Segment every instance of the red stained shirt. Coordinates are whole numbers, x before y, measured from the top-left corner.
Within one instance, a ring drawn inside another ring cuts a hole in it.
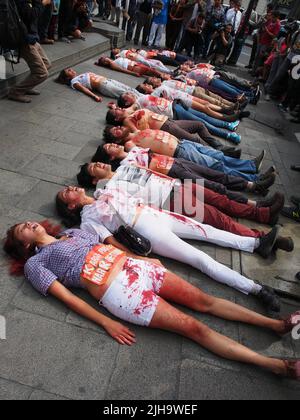
[[[279,33],[281,28],[280,21],[274,22],[270,21],[266,23],[266,26],[269,32],[270,32],[274,35],[273,37],[268,34],[266,30],[263,30],[263,31],[260,38],[260,44],[263,45],[267,46],[271,46],[273,40]]]

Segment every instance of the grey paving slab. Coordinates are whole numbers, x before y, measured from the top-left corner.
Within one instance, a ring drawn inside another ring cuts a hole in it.
[[[95,334],[94,332],[51,320],[35,315],[16,310],[7,313],[7,340],[0,342],[1,349],[0,376],[6,379],[9,378],[35,388],[69,398],[82,399],[103,399],[114,365],[114,360],[119,348],[113,341],[102,335]]]
[[[32,288],[28,281],[24,281],[23,285],[18,291],[11,303],[11,305],[19,309],[48,318],[53,319],[59,321],[64,321],[68,313],[68,309],[61,303],[55,299],[51,297],[42,300],[40,294]]]
[[[33,391],[29,398],[29,400],[34,401],[67,401],[68,399],[58,395],[49,393],[42,391],[38,390],[34,390],[36,391]]]
[[[38,178],[47,180],[49,176],[54,178],[60,181],[60,180],[66,183],[74,183],[75,177],[78,172],[78,163],[65,159],[54,156],[44,154],[40,153],[36,158],[23,168],[22,172]]]
[[[19,209],[27,210],[38,213],[46,217],[51,217],[56,214],[54,201],[57,193],[63,187],[60,185],[54,184],[42,181],[41,181],[19,202],[18,205]]]
[[[0,400],[4,401],[8,401],[27,400],[30,396],[32,392],[32,388],[17,383],[0,378]]]
[[[156,399],[160,400],[177,398],[177,387],[181,356],[181,338],[174,335],[156,331],[146,331],[140,328],[137,333],[137,345],[131,348],[125,347],[120,348],[116,361],[116,366],[109,385],[105,398],[108,399],[129,400],[134,399]]]
[[[249,377],[243,374],[225,370],[221,368],[189,360],[183,360],[181,367],[180,387],[179,394],[179,399],[228,400],[300,400],[299,390],[286,389],[286,388],[280,379],[271,378],[272,375],[266,374],[258,378]]]

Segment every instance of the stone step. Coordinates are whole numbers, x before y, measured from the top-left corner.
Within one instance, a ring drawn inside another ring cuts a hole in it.
[[[60,71],[66,67],[70,67],[85,61],[97,55],[105,52],[109,50],[111,45],[110,38],[95,32],[86,34],[86,41],[76,40],[69,44],[62,42],[58,42],[53,46],[43,46],[52,64],[50,71],[50,76]],[[4,97],[7,92],[9,87],[12,86],[26,77],[29,73],[28,67],[24,61],[21,61],[21,63],[14,66],[14,71],[9,63],[5,63],[4,66],[0,66],[0,97]]]
[[[93,22],[93,27],[90,31],[98,33],[110,39],[111,45],[111,47],[120,48],[124,47],[126,43],[125,36],[125,32],[116,26],[111,23],[107,23],[103,21],[99,21],[95,20]]]

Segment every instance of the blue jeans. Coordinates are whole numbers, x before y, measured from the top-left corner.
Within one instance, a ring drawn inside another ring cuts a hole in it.
[[[242,95],[243,94],[245,94],[247,98],[252,99],[254,98],[254,94],[249,90],[243,90],[236,87],[220,79],[216,78],[214,78],[210,83],[210,85],[214,88],[224,92],[235,98]]]
[[[208,147],[185,140],[179,143],[176,153],[176,157],[194,162],[195,163],[233,176],[240,177],[250,182],[254,182],[258,179],[258,175],[256,173],[256,166],[254,162],[249,160],[244,160],[227,157],[221,151],[217,151]],[[250,173],[243,173],[248,172]]]
[[[210,133],[219,137],[226,139],[228,139],[229,135],[231,134],[227,131],[222,128],[227,128],[230,123],[212,118],[198,111],[191,109],[186,110],[182,105],[176,105],[175,110],[177,114],[178,120],[190,120],[199,121],[205,124],[206,127]],[[216,122],[217,126],[211,121]]]

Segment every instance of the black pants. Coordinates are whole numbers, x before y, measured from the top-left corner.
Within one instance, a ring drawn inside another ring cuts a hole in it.
[[[140,37],[142,31],[143,29],[142,44],[144,45],[146,44],[150,32],[152,19],[152,15],[151,14],[147,14],[140,11],[138,11],[136,16],[137,26],[135,34],[134,41],[135,43],[139,43]]]
[[[202,145],[206,146],[208,145],[218,150],[223,148],[223,144],[215,138],[211,136],[209,132],[203,123],[199,121],[187,120],[177,120],[175,121],[171,120],[167,120],[165,124],[161,128],[162,131],[165,131],[175,136],[180,140],[187,140],[202,144]]]
[[[48,33],[51,20],[52,16],[52,4],[45,6],[44,7],[42,14],[40,15],[39,22],[39,34],[41,41],[42,41],[47,38],[48,38]]]
[[[245,191],[247,188],[248,182],[242,178],[227,175],[223,173],[197,164],[186,160],[177,158],[174,163],[168,175],[170,177],[182,180],[187,179],[195,181],[200,179],[204,179],[204,186],[209,189],[220,194],[229,196],[227,197],[233,200],[245,204],[249,201],[247,198],[240,194],[229,190],[240,191]]]

